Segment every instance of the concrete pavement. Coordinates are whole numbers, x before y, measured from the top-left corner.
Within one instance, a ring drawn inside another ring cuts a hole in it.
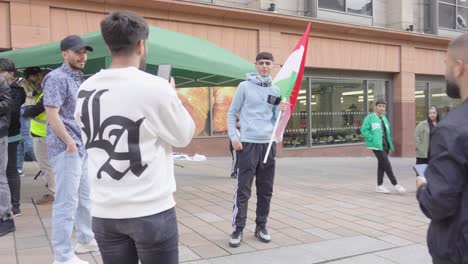
[[[336,264],[367,263],[402,263],[421,264],[431,263],[425,242],[428,220],[421,213],[415,199],[415,177],[411,168],[415,159],[391,158],[395,173],[400,183],[408,189],[408,193],[401,195],[394,193],[387,195],[375,193],[376,177],[376,158],[278,158],[277,172],[269,222],[273,240],[267,244],[260,242],[253,236],[255,213],[255,187],[249,206],[248,220],[242,245],[238,248],[229,248],[228,237],[231,232],[232,200],[235,180],[229,178],[230,160],[226,158],[212,158],[204,162],[176,161],[184,167],[175,167],[178,189],[176,196],[180,238],[180,262],[189,264],[268,263],[332,263]],[[15,218],[18,232],[0,238],[0,264],[19,263],[52,263],[53,259],[50,244],[51,216],[51,206],[37,206],[31,202],[31,197],[38,198],[46,191],[41,181],[32,179],[38,169],[35,163],[27,163],[26,177],[22,178],[22,216]],[[79,255],[91,263],[102,263],[99,254]],[[386,186],[390,187],[389,181],[385,179]]]

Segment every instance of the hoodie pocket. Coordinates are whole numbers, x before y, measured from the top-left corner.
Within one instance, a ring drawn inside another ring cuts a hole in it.
[[[273,126],[270,120],[258,119],[252,119],[248,120],[247,125],[244,129],[244,134],[241,133],[241,138],[247,138],[259,140],[264,140],[268,139],[271,135]]]

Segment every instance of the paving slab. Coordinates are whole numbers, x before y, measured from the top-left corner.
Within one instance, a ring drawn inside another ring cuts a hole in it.
[[[396,263],[392,261],[378,256],[374,254],[367,254],[369,255],[365,255],[354,257],[348,258],[335,261],[327,262],[329,264],[394,264]]]
[[[228,239],[232,229],[232,199],[236,181],[229,177],[231,162],[229,158],[210,158],[204,162],[178,162],[185,167],[176,167],[175,172],[178,188],[175,194],[180,240],[180,263],[200,264],[219,263],[274,263],[335,263],[339,264],[360,263],[409,263],[413,264],[432,263],[425,244],[428,220],[421,212],[415,198],[414,176],[411,168],[415,159],[401,158],[391,158],[392,165],[400,184],[408,188],[408,193],[401,195],[394,193],[384,195],[375,193],[376,171],[376,158],[345,158],[278,158],[274,192],[269,220],[269,226],[273,239],[271,243],[262,243],[252,235],[255,228],[256,190],[253,185],[243,243],[239,248],[229,248]],[[38,263],[50,264],[53,258],[50,243],[52,205],[36,206],[31,202],[47,192],[42,181],[33,179],[38,169],[37,164],[29,162],[25,166],[26,176],[22,178],[22,216],[15,218],[17,229],[15,233],[0,238],[1,264]],[[86,254],[79,256],[91,263],[101,264],[100,254]],[[386,178],[384,184],[389,185]]]
[[[391,260],[399,264],[425,264],[432,263],[432,260],[425,245],[417,244],[413,244],[415,245],[411,245],[390,250],[379,252],[375,254],[378,256],[383,257]]]

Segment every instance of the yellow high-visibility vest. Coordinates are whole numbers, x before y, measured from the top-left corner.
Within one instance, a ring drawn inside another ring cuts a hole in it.
[[[46,137],[46,113],[44,110],[44,112],[35,117],[31,119],[30,128],[30,132],[35,135],[42,137]],[[43,95],[43,92],[36,97],[36,102],[35,100],[36,105],[39,102]]]

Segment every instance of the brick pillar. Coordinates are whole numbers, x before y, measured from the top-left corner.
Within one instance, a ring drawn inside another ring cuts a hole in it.
[[[405,45],[401,47],[401,72],[394,75],[393,82],[393,93],[394,97],[393,102],[394,118],[393,122],[394,134],[395,155],[403,157],[414,157],[415,155],[414,133],[415,125],[415,99],[414,95],[416,86],[414,69],[413,65],[415,60],[414,55],[415,50],[414,47]]]

